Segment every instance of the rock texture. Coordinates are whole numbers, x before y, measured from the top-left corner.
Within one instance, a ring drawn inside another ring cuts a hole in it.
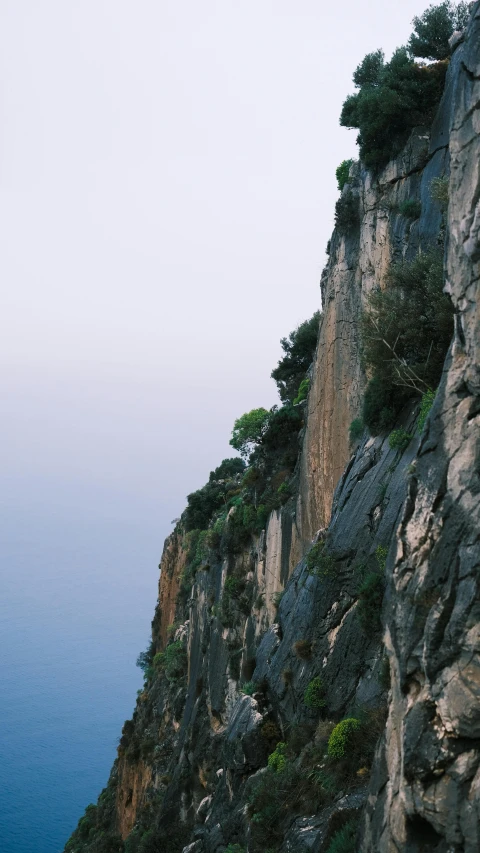
[[[455,84],[453,120],[450,136],[451,167],[447,257],[447,287],[456,309],[456,333],[439,392],[417,455],[415,474],[410,477],[407,498],[388,566],[390,577],[386,623],[386,640],[392,671],[392,688],[385,740],[379,752],[369,802],[362,851],[463,851],[471,853],[480,849],[480,470],[480,401],[478,288],[480,269],[480,15],[478,3],[463,47],[458,50],[459,69]]]

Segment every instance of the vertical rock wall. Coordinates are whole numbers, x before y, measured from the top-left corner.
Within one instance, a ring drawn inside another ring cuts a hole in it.
[[[480,259],[480,4],[476,3],[458,68],[450,142],[451,169],[449,200],[447,258],[447,287],[456,309],[456,333],[439,392],[420,446],[404,512],[389,558],[390,587],[386,612],[386,641],[391,663],[392,687],[385,741],[378,753],[361,849],[366,853],[387,853],[391,851],[473,853],[480,850],[480,389],[479,354],[480,330],[478,307]]]
[[[430,193],[431,179],[448,174],[449,162],[448,146],[450,126],[462,49],[454,54],[448,71],[444,96],[431,129],[419,128],[413,133],[404,151],[377,176],[354,165],[350,172],[350,182],[342,192],[353,192],[358,201],[358,226],[344,235],[335,230],[330,243],[328,261],[321,280],[323,315],[309,398],[300,474],[300,484],[292,563],[299,559],[318,530],[327,526],[330,518],[334,491],[351,455],[348,431],[351,421],[359,416],[362,396],[366,380],[361,366],[359,324],[361,311],[368,293],[376,286],[383,287],[387,271],[392,261],[413,257],[418,251],[436,243],[442,228],[442,210]],[[420,218],[413,221],[399,214],[399,205],[406,200],[420,200],[422,207]]]

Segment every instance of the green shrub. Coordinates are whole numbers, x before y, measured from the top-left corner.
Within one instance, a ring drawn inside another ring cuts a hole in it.
[[[165,673],[170,683],[175,683],[185,674],[187,666],[187,655],[181,640],[169,644],[165,649],[163,663]]]
[[[145,674],[146,672],[152,665],[155,653],[155,643],[153,639],[149,642],[149,645],[145,651],[140,653],[136,661],[136,666],[140,668]]]
[[[272,593],[271,598],[272,604],[277,611],[283,598],[285,593],[285,590],[282,590]]]
[[[271,376],[276,382],[280,398],[285,403],[292,402],[297,397],[301,383],[314,357],[317,343],[320,318],[320,312],[317,311],[309,320],[303,322],[286,338],[281,339],[280,344],[285,354],[280,360],[276,368],[272,371]]]
[[[325,691],[321,678],[317,676],[309,682],[304,694],[304,704],[309,708],[313,710],[318,710],[326,706]]]
[[[331,554],[325,553],[325,546],[323,542],[319,542],[311,548],[306,557],[306,566],[308,573],[321,578],[327,578],[335,575],[335,561]]]
[[[431,180],[430,185],[430,192],[431,198],[439,203],[441,207],[447,207],[449,199],[449,178],[445,176],[441,177],[437,177]]]
[[[381,611],[384,593],[384,581],[383,576],[375,572],[369,572],[360,587],[358,596],[357,615],[361,626],[366,633],[369,634],[379,631],[381,627]]]
[[[234,457],[232,458],[224,459],[219,466],[210,473],[209,478],[209,482],[214,482],[226,480],[232,481],[237,475],[244,473],[246,467],[244,461],[240,458]]]
[[[257,691],[258,687],[255,681],[246,681],[241,688],[241,692],[246,695],[251,696]]]
[[[384,572],[386,568],[386,564],[388,553],[388,548],[381,545],[378,545],[375,552],[375,555],[378,567],[380,571]]]
[[[388,430],[394,425],[400,409],[400,399],[403,404],[406,400],[406,396],[403,392],[399,394],[397,389],[393,383],[393,379],[389,371],[385,370],[372,377],[368,383],[363,399],[362,412],[364,422],[373,436]]]
[[[362,418],[355,418],[351,423],[349,429],[349,436],[352,443],[361,439],[363,435],[364,431],[364,426]]]
[[[287,762],[286,752],[287,746],[285,742],[278,742],[275,749],[268,758],[268,766],[276,773],[280,773],[285,769]]]
[[[430,389],[428,389],[422,397],[419,415],[417,425],[417,430],[420,434],[423,431],[428,415],[432,407],[435,398],[436,392]]]
[[[354,743],[361,725],[359,720],[355,718],[347,718],[336,725],[329,739],[327,751],[329,756],[336,759],[343,758],[351,748]]]
[[[345,235],[349,232],[358,228],[360,223],[359,204],[359,198],[350,191],[346,191],[337,201],[335,207],[335,226],[340,233]]]
[[[444,293],[443,257],[441,253],[432,251],[417,255],[414,260],[391,265],[384,290],[376,290],[369,295],[361,320],[363,366],[372,376],[365,394],[363,406],[363,419],[373,435],[393,426],[400,410],[409,399],[419,396],[438,384],[453,332],[453,310],[450,300]]]
[[[406,218],[412,219],[414,220],[419,218],[421,214],[422,207],[420,201],[415,199],[408,199],[401,202],[398,206],[398,210],[400,214]]]
[[[309,392],[310,386],[310,379],[307,377],[305,377],[300,384],[297,396],[293,401],[293,405],[297,405],[302,402],[307,398]]]
[[[468,3],[461,2],[456,6],[449,0],[445,0],[437,5],[431,5],[421,16],[413,18],[414,32],[409,39],[408,46],[413,56],[434,60],[440,60],[448,58],[450,54],[449,40],[454,31],[465,28],[469,16]]]
[[[409,433],[403,428],[399,428],[393,431],[392,431],[389,437],[389,445],[390,449],[396,450],[402,453],[407,448],[413,437],[413,435]]]
[[[240,845],[238,844],[230,844],[225,848],[225,853],[246,853],[246,849]]]
[[[348,160],[344,160],[337,168],[335,172],[339,191],[342,192],[345,185],[349,179],[349,172],[353,162],[352,158]]]
[[[347,822],[342,828],[335,833],[331,841],[327,850],[327,853],[356,853],[357,848],[356,841],[358,826],[358,820],[352,819]]]
[[[360,148],[361,159],[367,167],[378,168],[384,165],[403,148],[412,129],[421,125],[429,125],[434,116],[443,91],[446,64],[439,62],[428,66],[415,63],[405,48],[398,48],[389,62],[385,63],[383,51],[379,50],[366,56],[354,73],[353,79],[358,92],[347,97],[342,109],[340,124],[347,127],[360,129],[357,139]]]

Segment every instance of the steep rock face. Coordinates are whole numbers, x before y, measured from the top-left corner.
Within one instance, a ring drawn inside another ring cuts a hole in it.
[[[477,2],[462,53],[455,89],[453,119],[450,140],[451,167],[447,257],[447,287],[456,309],[456,333],[439,392],[418,452],[414,472],[409,481],[408,496],[388,565],[390,579],[386,617],[386,640],[392,671],[392,688],[385,739],[379,751],[369,802],[362,849],[366,851],[463,851],[471,853],[480,849],[480,573],[480,401],[478,287],[480,268],[480,10]]]
[[[299,559],[318,529],[327,525],[330,518],[334,490],[350,457],[348,426],[359,413],[365,378],[361,365],[359,326],[361,312],[367,295],[376,286],[383,287],[387,271],[392,261],[413,257],[421,246],[424,250],[437,242],[442,228],[442,210],[430,195],[431,180],[449,173],[449,131],[462,49],[454,54],[448,71],[444,96],[431,129],[420,128],[413,133],[404,151],[378,175],[360,169],[357,163],[351,169],[351,179],[342,194],[354,193],[358,203],[358,224],[341,233],[337,228],[330,243],[328,261],[321,280],[323,315],[309,398],[305,437],[301,462],[294,559]],[[410,220],[399,213],[399,206],[408,199],[421,201],[421,213],[418,219]]]

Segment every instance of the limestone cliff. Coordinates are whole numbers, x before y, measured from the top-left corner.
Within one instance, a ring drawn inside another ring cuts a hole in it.
[[[343,193],[354,199],[355,212],[352,227],[334,230],[321,283],[323,311],[315,359],[299,437],[299,456],[291,479],[297,491],[269,516],[264,527],[239,540],[235,526],[240,510],[234,498],[220,534],[212,527],[195,540],[183,517],[165,544],[145,682],[132,718],[125,723],[114,769],[97,806],[89,809],[66,847],[68,853],[103,851],[191,853],[275,853],[326,853],[342,833],[352,845],[337,850],[472,852],[480,849],[479,822],[480,773],[479,550],[479,324],[476,306],[480,254],[479,93],[480,3],[475,4],[463,44],[460,39],[449,63],[444,94],[432,126],[415,129],[401,153],[376,175],[355,162]],[[350,441],[348,426],[359,414],[366,381],[361,355],[360,317],[372,289],[384,286],[391,263],[443,244],[446,235],[446,283],[456,311],[455,335],[433,408],[423,431],[417,429],[418,402],[406,404],[397,423],[407,441],[393,447],[386,433]],[[430,191],[432,179],[450,177],[448,217]],[[337,748],[331,737],[346,737],[349,730],[362,732],[348,755]],[[417,202],[421,215],[409,218],[401,212],[403,202]],[[241,489],[238,477],[229,493],[235,497]]]

